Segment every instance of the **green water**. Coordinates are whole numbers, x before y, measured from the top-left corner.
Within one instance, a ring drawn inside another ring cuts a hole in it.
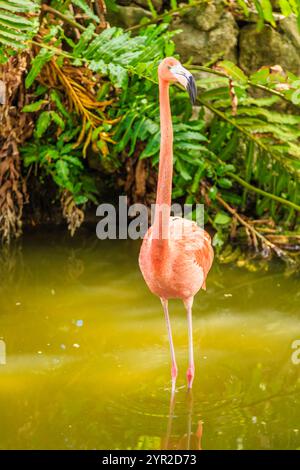
[[[117,241],[99,242],[92,232],[71,240],[62,232],[45,232],[25,237],[21,246],[1,256],[0,337],[7,345],[6,365],[0,365],[0,449],[193,449],[200,446],[204,449],[300,449],[300,366],[292,362],[292,342],[300,338],[299,277],[286,277],[276,264],[267,272],[251,273],[233,266],[215,264],[207,283],[207,291],[198,293],[194,306],[194,327],[196,374],[192,396],[187,394],[185,383],[187,363],[187,329],[184,310],[180,302],[174,301],[169,304],[179,370],[175,403],[170,408],[169,351],[165,325],[160,303],[146,288],[137,265],[139,242]]]

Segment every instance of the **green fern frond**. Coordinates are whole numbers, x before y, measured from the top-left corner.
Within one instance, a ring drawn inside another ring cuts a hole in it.
[[[7,48],[18,50],[26,48],[28,40],[29,40],[38,32],[39,26],[40,0],[36,0],[32,1],[28,0],[8,0],[4,1],[0,1],[0,43]]]

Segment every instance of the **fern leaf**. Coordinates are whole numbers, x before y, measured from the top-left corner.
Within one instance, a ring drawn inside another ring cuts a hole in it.
[[[9,0],[3,1],[4,0],[0,1],[0,9],[2,9],[12,13],[30,13],[34,12],[38,13],[39,9],[39,2],[26,1],[26,0],[17,2],[19,1],[14,0],[14,1]]]
[[[73,5],[74,5],[78,7],[86,14],[88,18],[93,20],[98,23],[99,23],[99,18],[98,16],[94,14],[93,10],[89,7],[88,3],[84,0],[72,0]]]
[[[46,62],[47,63],[51,59],[54,54],[54,52],[44,48],[42,48],[39,53],[35,57],[32,62],[32,66],[26,78],[25,83],[26,88],[29,88],[33,83],[36,77],[38,76],[42,69]]]
[[[260,116],[264,117],[269,122],[280,124],[292,125],[296,125],[300,123],[300,116],[280,113],[273,110],[272,111],[264,108],[260,108],[255,106],[250,108],[246,107],[240,106],[237,111],[237,115],[243,115],[251,116],[255,117]]]
[[[289,16],[293,11],[291,6],[288,0],[279,0],[279,4],[281,11],[284,16]]]
[[[264,18],[264,13],[261,5],[259,0],[254,0],[255,7],[257,11],[259,18],[257,23],[257,27],[258,31],[261,31],[263,29],[265,17]]]
[[[29,40],[37,33],[39,26],[39,21],[38,16],[40,9],[40,0],[33,1],[25,0],[24,1],[18,0],[9,0],[5,1],[1,0],[0,3],[0,43],[9,48],[17,49],[22,49],[26,48],[28,40]]]
[[[87,28],[81,35],[79,40],[75,47],[73,49],[73,53],[75,57],[77,57],[84,51],[94,35],[95,27],[93,23],[91,23]]]
[[[37,138],[41,138],[44,133],[45,133],[51,122],[51,116],[50,112],[46,111],[43,111],[39,116],[38,120],[36,124],[35,135]]]
[[[237,2],[243,11],[243,12],[247,18],[249,15],[249,9],[245,0],[237,0]]]
[[[275,27],[276,25],[276,23],[273,14],[272,5],[270,0],[260,0],[261,6],[263,11],[264,19],[270,23],[271,25]]]
[[[231,78],[241,83],[246,84],[248,80],[247,76],[244,73],[237,65],[230,61],[226,60],[225,60],[218,63],[218,66],[225,70],[226,74]]]

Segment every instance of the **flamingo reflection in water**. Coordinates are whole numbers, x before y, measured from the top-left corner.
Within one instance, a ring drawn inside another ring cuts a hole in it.
[[[167,430],[165,438],[162,441],[162,446],[161,450],[202,450],[203,423],[200,419],[197,423],[196,431],[194,433],[192,430],[193,408],[193,394],[191,389],[187,395],[187,399],[186,403],[187,407],[187,431],[179,440],[172,438],[172,429],[175,416],[175,397],[173,394],[171,395],[168,419]]]

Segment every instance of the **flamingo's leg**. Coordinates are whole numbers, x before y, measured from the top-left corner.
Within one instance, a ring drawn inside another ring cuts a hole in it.
[[[172,396],[175,392],[176,380],[178,371],[176,362],[174,346],[172,337],[172,333],[169,315],[168,310],[168,300],[166,299],[161,298],[161,302],[163,307],[164,312],[166,321],[168,335],[170,347],[171,359],[171,367],[172,389]]]
[[[175,395],[171,393],[171,397],[169,411],[169,415],[168,420],[166,437],[164,441],[164,447],[161,448],[161,450],[167,450],[171,449],[170,444],[170,439],[172,431],[172,424],[174,419],[175,401]]]
[[[189,363],[187,373],[188,388],[191,389],[193,383],[195,371],[194,361],[193,340],[192,314],[192,310],[193,298],[184,301],[185,306],[187,311],[188,331],[189,351]]]

